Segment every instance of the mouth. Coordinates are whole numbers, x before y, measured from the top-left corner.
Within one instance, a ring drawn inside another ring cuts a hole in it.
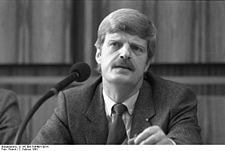
[[[114,68],[126,69],[131,71],[134,70],[130,67],[128,66],[118,65],[113,67]]]

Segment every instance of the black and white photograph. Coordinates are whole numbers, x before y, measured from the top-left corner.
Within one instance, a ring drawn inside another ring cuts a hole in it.
[[[214,150],[213,146],[219,146],[218,151],[225,149],[225,9],[225,1],[219,0],[0,0],[0,150],[4,151],[15,150],[19,151],[58,150],[86,150],[114,150],[170,150],[183,149],[179,146],[191,147],[195,150]],[[81,145],[85,148],[75,148]]]

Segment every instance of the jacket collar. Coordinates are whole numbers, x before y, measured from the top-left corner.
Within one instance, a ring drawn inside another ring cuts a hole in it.
[[[101,78],[100,76],[97,81],[94,83],[99,86],[97,86],[93,97],[91,103],[88,108],[85,114],[86,116],[91,122],[87,127],[88,127],[86,132],[87,136],[87,143],[90,144],[94,142],[95,140],[103,144],[106,142],[108,133],[108,123],[105,110],[103,97],[102,93],[102,89]],[[153,100],[152,91],[150,84],[150,83],[144,80],[143,84],[140,90],[138,98],[135,105],[132,122],[131,129],[131,133],[130,137],[132,137],[141,132],[146,128],[150,126],[151,126],[151,120],[154,116],[156,114]]]

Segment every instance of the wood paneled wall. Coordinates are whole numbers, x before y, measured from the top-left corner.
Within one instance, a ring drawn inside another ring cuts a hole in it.
[[[224,63],[225,57],[225,28],[224,30],[225,22],[225,1],[163,1],[155,0],[149,1],[143,0],[137,1],[125,0],[121,1],[107,0],[86,0],[82,1],[60,0],[1,0],[0,5],[0,63],[24,63],[28,64],[33,63],[70,63],[78,61],[76,60],[88,62],[92,67],[96,64],[94,58],[95,49],[94,44],[96,40],[97,28],[102,19],[110,12],[116,9],[127,7],[137,9],[145,14],[154,21],[158,30],[158,38],[156,55],[152,62],[157,63]]]
[[[16,34],[18,31],[16,25],[16,11],[17,9],[16,0],[12,0],[10,3],[8,0],[2,0],[0,3],[0,63],[10,63],[15,61],[16,59],[16,52],[15,54],[16,45],[15,40],[16,42]]]
[[[90,57],[84,59],[93,64],[94,49],[93,45],[96,39],[97,26],[106,15],[112,11],[121,8],[127,7],[136,9],[146,14],[155,24],[158,30],[157,50],[152,62],[157,63],[224,63],[225,57],[224,41],[225,41],[224,21],[225,3],[224,1],[167,1],[153,0],[149,1],[143,0],[137,1],[125,0],[121,1],[107,0],[90,1],[86,0],[84,12],[85,12],[85,19],[84,23],[88,22],[82,30],[85,31],[85,35],[93,35],[89,37],[85,36],[86,42],[79,44],[86,46],[84,50],[88,52]],[[92,22],[92,26],[88,26],[90,22]]]
[[[70,44],[71,18],[72,13],[71,10],[71,0],[1,0],[0,3],[0,64],[13,63],[26,64],[33,63],[71,63]]]
[[[225,113],[224,106],[225,108],[225,95],[221,96],[216,95],[214,96],[206,95],[204,96],[198,96],[198,113],[199,125],[200,123],[202,137],[204,144],[225,144],[225,133],[224,129],[225,123],[224,117]]]

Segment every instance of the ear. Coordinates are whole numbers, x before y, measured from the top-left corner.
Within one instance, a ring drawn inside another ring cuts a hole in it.
[[[95,59],[98,64],[102,63],[101,62],[101,50],[99,49],[98,48],[95,55]]]
[[[150,66],[150,58],[146,64],[145,71],[146,72],[147,72]]]

